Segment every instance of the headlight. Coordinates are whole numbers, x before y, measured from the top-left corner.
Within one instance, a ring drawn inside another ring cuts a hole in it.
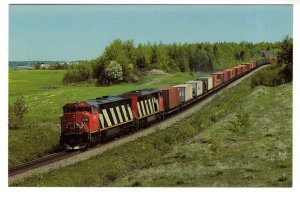
[[[88,122],[89,120],[89,118],[88,117],[84,117],[82,121],[84,122]]]

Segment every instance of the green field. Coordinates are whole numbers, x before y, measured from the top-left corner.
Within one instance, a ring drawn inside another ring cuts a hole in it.
[[[19,164],[26,161],[31,160],[52,152],[56,149],[59,141],[60,131],[60,122],[59,118],[62,114],[62,106],[67,103],[78,101],[82,101],[108,95],[117,95],[123,92],[149,87],[160,87],[169,86],[189,80],[197,78],[196,74],[182,73],[162,75],[146,75],[140,82],[114,85],[107,87],[95,87],[93,84],[65,85],[61,82],[65,71],[38,71],[34,70],[30,71],[23,71],[9,70],[9,101],[10,103],[23,94],[29,106],[29,111],[25,119],[26,123],[23,128],[9,131],[9,165],[11,166]],[[205,73],[200,74],[205,76]]]
[[[182,121],[166,129],[158,131],[135,141],[117,147],[91,159],[44,174],[38,174],[13,184],[15,186],[173,186],[184,187],[188,186],[215,187],[292,187],[292,84],[286,84],[276,87],[267,87],[259,86],[253,89],[250,86],[251,77],[234,87],[226,90],[201,110]]]

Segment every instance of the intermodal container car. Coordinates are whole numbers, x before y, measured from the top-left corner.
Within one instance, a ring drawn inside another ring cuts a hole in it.
[[[180,104],[179,93],[179,89],[175,87],[167,87],[165,88],[161,88],[162,95],[164,102],[164,109],[168,111],[176,107]]]
[[[186,102],[192,99],[193,97],[193,92],[192,85],[190,84],[179,84],[174,86],[172,86],[178,88],[179,92],[180,103],[181,102]]]
[[[191,84],[193,89],[193,96],[195,97],[203,93],[203,82],[201,81],[188,81],[184,83],[189,84]]]
[[[203,81],[203,91],[205,91],[209,90],[213,88],[213,78],[208,76],[209,77],[201,77],[197,79]]]

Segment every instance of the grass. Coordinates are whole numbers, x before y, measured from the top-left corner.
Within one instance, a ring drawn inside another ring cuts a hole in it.
[[[122,145],[90,159],[73,165],[52,171],[46,174],[37,174],[13,184],[13,186],[175,186],[184,187],[188,186],[231,187],[236,186],[241,187],[245,186],[256,187],[292,187],[292,84],[287,84],[276,87],[264,87],[260,86],[253,89],[250,86],[251,78],[244,81],[233,88],[225,90],[223,94],[217,97],[201,110],[182,121],[166,129],[158,131],[133,142]],[[238,129],[234,129],[233,125],[237,125]],[[238,123],[242,120],[242,125]]]
[[[166,154],[152,166],[130,172],[110,185],[115,186],[131,186],[135,185],[146,186],[177,186],[224,187],[292,187],[292,145],[291,98],[292,86],[288,84],[275,88],[258,87],[253,93],[246,97],[247,101],[243,102],[249,114],[250,124],[242,130],[237,132],[229,127],[231,121],[237,121],[236,112],[228,116],[194,137],[174,147],[170,153]]]
[[[65,71],[17,71],[13,70],[9,72],[9,102],[13,102],[19,95],[24,95],[29,107],[29,112],[25,118],[26,125],[19,130],[9,130],[9,165],[12,166],[25,162],[55,151],[59,142],[60,130],[60,122],[59,118],[62,114],[62,106],[67,103],[87,100],[107,95],[117,95],[123,92],[148,87],[159,87],[168,86],[196,78],[195,74],[184,73],[180,73],[169,75],[151,75],[144,77],[144,79],[138,83],[127,83],[114,85],[107,87],[96,87],[91,84],[83,84],[67,86],[62,83],[62,79]]]

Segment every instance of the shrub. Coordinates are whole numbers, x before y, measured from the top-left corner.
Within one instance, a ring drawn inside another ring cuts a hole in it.
[[[75,83],[79,82],[86,81],[92,78],[92,71],[93,73],[92,66],[87,62],[81,62],[81,63],[74,65],[70,66],[67,70],[66,74],[64,75],[63,82],[66,83]]]
[[[284,65],[278,65],[276,62],[269,67],[265,68],[260,72],[252,78],[251,83],[251,87],[253,88],[259,85],[267,86],[272,87],[280,85],[286,82],[283,72],[284,71],[286,66]]]
[[[246,128],[248,128],[250,124],[250,116],[249,112],[245,110],[242,108],[241,107],[236,115],[236,120],[232,121],[229,121],[229,125],[230,124],[227,129],[231,132],[235,133],[244,132]]]
[[[16,99],[16,101],[11,105],[9,105],[9,128],[12,129],[16,129],[20,128],[23,124],[24,118],[26,113],[28,113],[28,106],[27,104],[24,96],[21,96]]]

